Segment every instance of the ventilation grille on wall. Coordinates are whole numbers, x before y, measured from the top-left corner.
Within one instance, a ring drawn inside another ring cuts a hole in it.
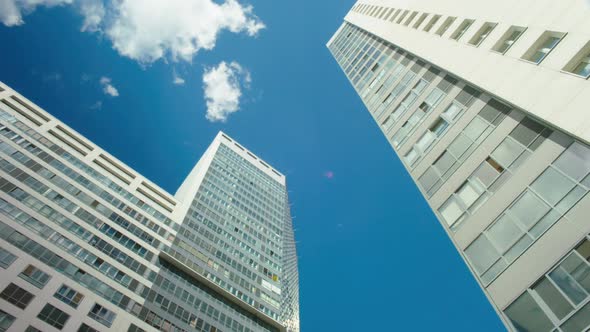
[[[103,154],[100,154],[99,157],[94,160],[94,163],[101,167],[101,168],[122,181],[127,184],[130,184],[136,177],[134,174],[127,170],[121,165],[115,161],[108,157]]]
[[[83,156],[85,156],[89,153],[94,150],[94,147],[85,141],[77,135],[72,133],[68,130],[60,125],[57,125],[56,127],[49,130],[49,134],[58,140],[74,150]]]

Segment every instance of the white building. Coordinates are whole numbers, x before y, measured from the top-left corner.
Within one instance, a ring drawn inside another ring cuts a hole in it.
[[[587,106],[590,98],[590,2],[579,0],[550,1],[382,0],[364,0],[356,3],[346,17],[343,24],[328,43],[328,47],[409,172],[508,329],[519,331],[586,331],[590,326],[590,218],[590,174],[590,112]]]
[[[288,201],[285,176],[225,134],[220,132],[175,194],[171,195],[4,84],[0,83],[0,331],[61,331],[216,331],[299,331],[299,315],[297,259]]]

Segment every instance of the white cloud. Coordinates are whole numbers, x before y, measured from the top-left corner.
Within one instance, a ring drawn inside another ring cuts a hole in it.
[[[37,6],[44,6],[49,7],[67,4],[71,4],[74,0],[0,0],[0,21],[7,26],[16,26],[24,24],[23,16],[28,14],[35,10]]]
[[[90,110],[98,110],[102,109],[102,101],[97,101],[97,102],[90,106]]]
[[[178,85],[183,85],[185,84],[185,80],[181,77],[175,72],[173,74],[173,84]]]
[[[84,18],[83,24],[80,31],[87,31],[94,32],[100,30],[100,25],[105,17],[106,13],[105,7],[102,0],[79,0],[79,10]]]
[[[204,92],[207,108],[206,118],[212,122],[225,122],[230,114],[237,112],[240,108],[240,99],[242,95],[242,87],[248,88],[251,81],[250,73],[236,62],[227,63],[222,61],[217,67],[206,68],[203,77]]]
[[[23,24],[22,16],[31,12],[38,6],[52,6],[75,3],[84,20],[80,30],[93,32],[98,31],[111,41],[114,49],[120,54],[145,64],[149,64],[163,58],[175,61],[182,60],[190,62],[200,49],[209,50],[214,48],[219,34],[226,30],[235,33],[245,33],[250,36],[256,36],[259,31],[265,27],[264,23],[254,15],[252,6],[240,4],[237,0],[226,0],[222,3],[217,0],[47,0],[0,0],[0,21],[8,26]]]
[[[258,31],[264,28],[264,24],[252,13],[253,7],[243,5],[234,0],[228,0],[220,5],[212,0],[167,0],[164,5],[160,0],[121,0],[112,3],[112,12],[108,24],[104,30],[106,35],[112,42],[115,49],[122,55],[143,63],[150,63],[165,57],[175,61],[180,60],[191,61],[197,52],[202,49],[210,50],[214,48],[218,34],[223,30],[228,30],[235,33],[244,32],[251,36],[257,35]]]
[[[100,82],[100,83],[103,88],[103,92],[108,95],[115,97],[119,96],[119,92],[118,91],[111,83],[111,79],[107,77],[101,77]]]

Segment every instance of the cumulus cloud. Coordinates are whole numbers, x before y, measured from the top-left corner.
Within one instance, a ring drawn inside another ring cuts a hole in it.
[[[255,36],[266,25],[254,15],[252,6],[242,4],[235,0],[226,0],[222,2],[214,0],[124,0],[0,0],[0,20],[7,26],[23,24],[22,16],[31,12],[38,6],[52,6],[75,3],[84,19],[81,30],[93,32],[98,31],[112,42],[113,48],[120,54],[144,64],[149,64],[163,58],[175,61],[182,60],[190,62],[200,49],[209,50],[214,48],[219,34],[225,30],[235,33],[245,33],[250,36]]]
[[[218,66],[205,69],[203,80],[204,94],[207,107],[206,118],[212,122],[225,122],[230,114],[237,112],[240,108],[240,101],[242,94],[242,88],[248,88],[250,84],[251,80],[249,72],[236,62],[227,63],[222,61]]]
[[[32,12],[39,6],[52,7],[67,4],[71,4],[74,0],[0,0],[0,21],[7,26],[16,26],[24,24],[23,16],[24,16]]]
[[[85,31],[94,32],[100,30],[100,26],[106,14],[106,10],[104,4],[101,0],[79,0],[79,10],[82,15],[84,19],[81,29],[81,31]]]
[[[101,77],[100,82],[100,83],[103,88],[103,92],[108,95],[112,97],[116,97],[120,95],[117,89],[112,85],[111,80],[110,78],[106,77]]]
[[[167,0],[165,4],[158,0],[121,0],[112,3],[108,21],[103,30],[112,43],[114,48],[122,55],[143,63],[148,64],[165,57],[174,61],[181,60],[190,61],[200,49],[212,50],[216,43],[217,37],[221,31],[228,30],[235,33],[244,32],[250,36],[255,36],[265,25],[254,15],[252,6],[245,6],[234,0],[228,0],[220,4],[212,0]]]
[[[97,102],[93,104],[90,106],[90,110],[98,110],[102,109],[102,101],[97,101]]]
[[[173,72],[173,84],[178,85],[183,85],[185,84],[185,80],[181,77],[175,72]]]

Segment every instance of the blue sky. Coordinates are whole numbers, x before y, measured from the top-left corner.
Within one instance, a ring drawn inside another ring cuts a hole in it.
[[[354,2],[349,0],[260,1],[242,3],[199,0],[194,3],[207,4],[207,17],[187,10],[181,15],[168,15],[170,10],[157,11],[159,18],[149,18],[149,8],[133,17],[134,6],[122,10],[111,3],[101,9],[98,0],[51,0],[64,6],[19,8],[20,17],[6,8],[13,0],[0,3],[1,80],[173,194],[218,131],[223,130],[287,175],[298,244],[302,331],[503,331],[503,326],[395,154],[324,46]],[[171,0],[164,3],[181,8],[190,0]],[[188,41],[167,38],[177,32],[187,33]],[[134,4],[138,0],[126,0],[119,3]],[[154,1],[141,0],[145,5]]]

